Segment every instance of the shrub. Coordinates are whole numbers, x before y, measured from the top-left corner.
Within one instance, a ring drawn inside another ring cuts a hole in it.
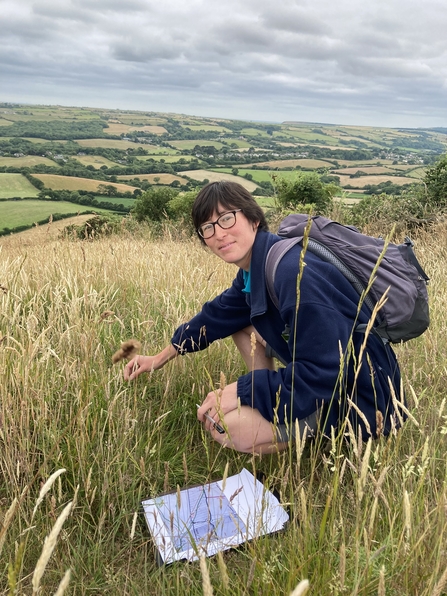
[[[192,208],[194,201],[197,195],[197,192],[189,191],[177,195],[170,200],[168,204],[168,209],[169,213],[173,219],[178,219],[191,220],[191,216]]]
[[[64,237],[68,237],[89,240],[99,239],[99,238],[120,232],[122,225],[122,219],[104,216],[94,216],[88,220],[83,224],[79,226],[71,225],[65,227],[61,234]]]
[[[276,200],[279,207],[289,209],[303,211],[303,206],[308,205],[312,205],[312,211],[317,214],[326,214],[330,211],[333,201],[333,197],[338,189],[332,184],[328,185],[324,184],[316,172],[300,173],[296,179],[285,179],[276,175],[272,176],[273,181],[276,188]]]
[[[131,212],[137,221],[153,221],[157,222],[161,221],[167,217],[169,213],[168,203],[179,194],[171,188],[158,188],[146,191],[140,196],[136,200]]]
[[[440,158],[436,164],[427,169],[424,179],[427,199],[433,209],[444,209],[447,205],[447,154]]]
[[[348,222],[362,229],[367,228],[370,233],[376,233],[387,234],[394,228],[397,234],[407,232],[421,225],[425,222],[432,219],[432,215],[429,210],[426,203],[421,197],[420,193],[411,192],[407,192],[397,196],[384,194],[378,195],[367,195],[362,199],[347,212]]]

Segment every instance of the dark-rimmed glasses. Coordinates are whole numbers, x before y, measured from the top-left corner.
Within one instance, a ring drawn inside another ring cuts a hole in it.
[[[226,212],[219,216],[216,221],[212,222],[207,222],[199,227],[197,230],[198,234],[204,239],[208,239],[212,237],[215,233],[215,228],[216,224],[223,229],[228,229],[233,227],[236,223],[236,213],[241,211],[241,209],[238,209]]]

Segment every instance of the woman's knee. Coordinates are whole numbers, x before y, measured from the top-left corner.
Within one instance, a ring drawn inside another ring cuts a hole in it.
[[[268,421],[262,417],[258,411],[248,406],[242,406],[240,409],[232,411],[225,416],[223,425],[226,431],[225,435],[219,435],[215,430],[212,437],[226,447],[234,449],[240,452],[247,453],[258,452],[259,445],[270,445],[274,446],[277,442],[276,435],[273,425]]]

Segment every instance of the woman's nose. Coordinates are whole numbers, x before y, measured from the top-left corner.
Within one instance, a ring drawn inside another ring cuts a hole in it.
[[[216,223],[215,230],[215,235],[219,238],[225,237],[227,233],[227,230],[222,228],[217,224]]]

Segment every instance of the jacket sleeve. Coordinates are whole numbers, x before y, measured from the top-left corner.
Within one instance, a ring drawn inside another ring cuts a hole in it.
[[[176,329],[171,340],[172,345],[182,354],[206,349],[214,340],[225,338],[250,325],[250,308],[246,301],[245,295],[242,291],[244,284],[241,269],[230,287],[214,299],[204,304],[201,311],[188,322],[183,324]]]

